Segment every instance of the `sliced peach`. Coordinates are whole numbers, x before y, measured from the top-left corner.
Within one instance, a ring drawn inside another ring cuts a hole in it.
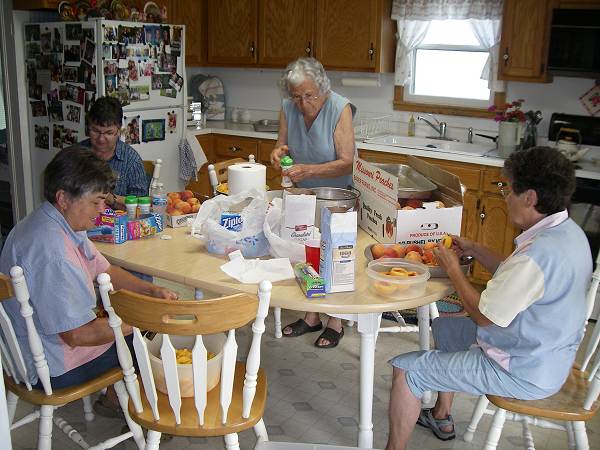
[[[452,244],[452,237],[449,235],[444,235],[441,240],[442,245],[447,248],[451,248]]]
[[[415,251],[411,251],[406,254],[405,259],[412,262],[422,263],[421,253]]]
[[[393,283],[389,283],[385,282],[376,281],[372,284],[375,290],[378,294],[385,296],[388,296],[392,294],[396,291],[396,287]]]

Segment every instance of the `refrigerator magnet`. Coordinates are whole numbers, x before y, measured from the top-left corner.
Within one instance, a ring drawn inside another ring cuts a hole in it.
[[[150,120],[142,120],[142,142],[163,141],[165,138],[165,119],[152,119]]]

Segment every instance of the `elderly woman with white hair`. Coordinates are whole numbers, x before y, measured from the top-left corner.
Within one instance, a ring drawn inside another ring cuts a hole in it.
[[[280,159],[288,153],[295,163],[291,168],[283,172],[299,187],[307,188],[324,186],[345,188],[351,184],[352,164],[355,152],[355,143],[352,120],[357,108],[349,102],[351,101],[330,90],[330,82],[321,63],[313,58],[300,58],[288,65],[279,83],[285,98],[282,105],[278,140],[271,154],[271,165],[280,170]],[[318,314],[313,312],[284,328],[283,332],[284,336],[291,337],[299,336],[308,332],[320,331],[323,327]],[[314,344],[320,348],[329,348],[337,346],[344,333],[340,319],[329,317],[326,328]]]

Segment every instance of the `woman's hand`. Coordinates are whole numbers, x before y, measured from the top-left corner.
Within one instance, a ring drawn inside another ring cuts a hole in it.
[[[281,170],[280,161],[283,156],[287,154],[289,150],[287,145],[284,144],[273,149],[270,155],[270,159],[271,165],[275,168],[279,170]]]
[[[457,253],[454,249],[444,247],[442,243],[440,242],[437,247],[433,249],[433,251],[440,266],[449,274],[456,269],[460,271],[459,255]],[[453,243],[454,246],[454,240]]]
[[[476,252],[475,247],[475,243],[468,239],[453,235],[451,235],[452,241],[452,250],[454,250],[459,257],[467,256],[474,257]]]
[[[295,183],[314,176],[313,170],[312,169],[312,165],[306,164],[294,164],[289,170],[282,171],[282,175],[286,175]]]
[[[154,285],[151,286],[149,295],[153,297],[166,299],[171,300],[179,300],[179,295],[175,292],[167,288]]]

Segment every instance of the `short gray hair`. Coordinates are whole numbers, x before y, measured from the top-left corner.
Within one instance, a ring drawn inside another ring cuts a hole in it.
[[[329,92],[331,85],[330,81],[326,74],[322,64],[314,58],[310,57],[303,57],[289,63],[278,83],[280,90],[285,98],[290,98],[290,87],[299,85],[308,79],[313,81],[317,86],[321,95]]]

